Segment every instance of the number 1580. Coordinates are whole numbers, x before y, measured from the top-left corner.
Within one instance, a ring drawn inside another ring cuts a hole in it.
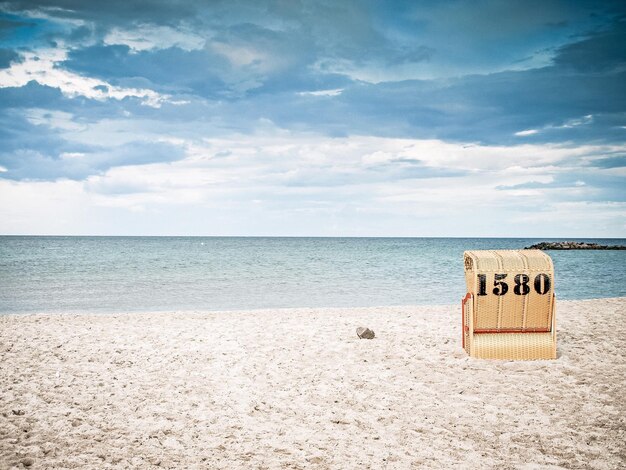
[[[513,291],[515,295],[528,295],[531,289],[529,283],[531,278],[526,274],[516,274],[513,279],[514,281]],[[549,292],[551,288],[551,281],[549,276],[544,273],[540,273],[535,276],[533,283],[534,291],[538,294],[543,295]],[[500,296],[505,295],[509,290],[509,285],[505,280],[509,274],[494,274],[494,282],[492,291],[495,295]],[[478,274],[478,296],[483,296],[487,295],[487,274]]]

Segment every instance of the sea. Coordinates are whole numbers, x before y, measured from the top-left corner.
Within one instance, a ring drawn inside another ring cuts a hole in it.
[[[495,238],[331,238],[265,237],[130,237],[0,236],[0,313],[133,312],[186,310],[229,310],[298,307],[341,307],[457,304],[465,293],[463,251],[479,249],[521,249],[539,241],[557,241],[562,239]],[[555,291],[558,299],[581,299],[626,296],[626,251],[547,251],[555,264]],[[567,239],[614,245],[626,245],[626,239]]]

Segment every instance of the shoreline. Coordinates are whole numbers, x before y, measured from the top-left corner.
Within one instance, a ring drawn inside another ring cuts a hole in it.
[[[532,466],[617,468],[626,464],[623,436],[626,431],[626,406],[621,385],[626,369],[626,297],[557,302],[558,359],[551,361],[510,362],[470,359],[461,348],[460,305],[341,308],[297,308],[220,311],[98,313],[20,313],[0,315],[0,401],[0,467],[35,468],[162,468],[185,467],[232,468],[407,468],[411,466],[442,468],[451,466],[506,467]],[[359,340],[355,331],[360,325],[374,329],[374,340]]]
[[[417,309],[432,308],[456,308],[460,305],[461,297],[458,303],[420,304],[378,305],[360,306],[346,306],[302,307],[270,307],[248,308],[218,309],[204,309],[190,308],[186,309],[142,310],[118,310],[96,311],[90,310],[62,311],[54,311],[0,312],[0,321],[6,317],[49,317],[63,316],[70,317],[112,316],[155,315],[217,315],[271,313],[287,313],[296,311],[300,313],[332,311],[334,313],[369,310]],[[584,302],[626,300],[626,296],[613,296],[611,297],[601,297],[578,299],[565,299],[557,298],[557,303]]]
[[[65,311],[61,312],[57,311],[46,312],[42,311],[22,312],[0,312],[0,320],[4,317],[39,316],[41,317],[54,316],[99,316],[106,315],[110,316],[127,315],[201,315],[205,314],[214,315],[245,314],[284,312],[296,311],[300,312],[333,310],[335,312],[359,310],[380,309],[401,309],[431,307],[452,307],[457,304],[452,304],[440,303],[442,304],[386,305],[354,306],[345,307],[339,306],[317,307],[270,307],[248,308],[218,309],[201,309],[191,308],[187,309],[141,310],[137,310],[87,311]],[[583,300],[599,300],[597,299],[580,299]],[[618,299],[623,297],[612,297]]]

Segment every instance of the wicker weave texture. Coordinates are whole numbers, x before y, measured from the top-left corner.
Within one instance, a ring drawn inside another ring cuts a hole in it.
[[[496,333],[492,334],[475,334],[473,340],[471,347],[470,355],[474,357],[488,359],[524,360],[552,359],[556,358],[556,343],[550,333]]]
[[[546,359],[556,357],[556,351],[554,289],[554,270],[551,258],[540,250],[484,250],[482,251],[465,251],[464,256],[465,274],[467,290],[471,297],[471,302],[464,302],[464,346],[469,354],[476,357],[507,359]]]
[[[480,312],[476,319],[475,329],[480,330],[529,330],[549,330],[551,325],[552,297],[554,282],[554,271],[551,258],[540,250],[491,250],[487,251],[465,251],[465,272],[467,291],[473,295],[475,300],[475,311]],[[515,295],[513,291],[515,287],[514,280],[517,275],[527,276],[529,293],[525,295]],[[536,292],[534,282],[538,275],[545,276],[550,280],[550,289],[541,295]],[[508,291],[505,295],[493,295],[495,274],[505,277],[501,280],[506,283]],[[479,275],[485,276],[485,295],[480,295]]]

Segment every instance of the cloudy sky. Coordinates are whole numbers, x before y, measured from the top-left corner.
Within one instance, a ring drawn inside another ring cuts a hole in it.
[[[626,237],[626,5],[621,1],[376,1],[354,0],[296,1],[68,0],[0,2],[0,234],[445,236]]]

